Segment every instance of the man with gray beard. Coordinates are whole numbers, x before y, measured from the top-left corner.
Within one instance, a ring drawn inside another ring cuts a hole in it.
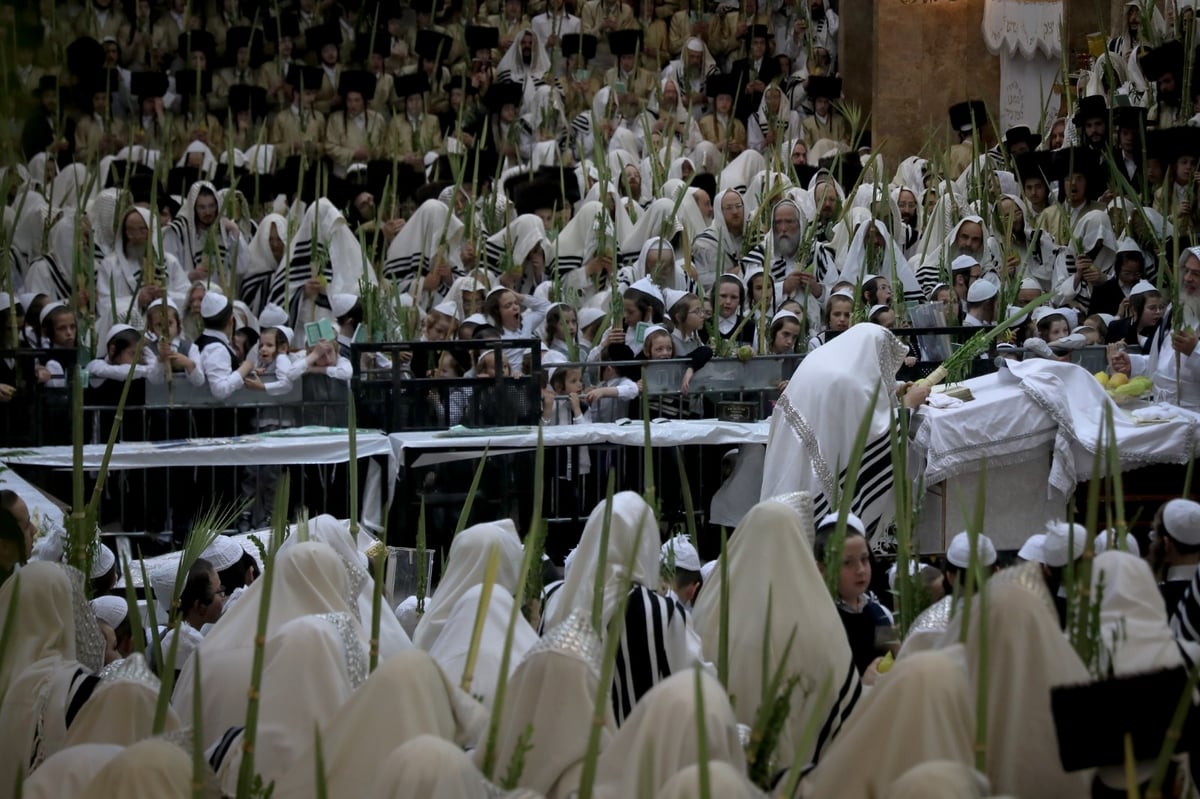
[[[811,299],[822,300],[826,293],[826,281],[836,278],[837,270],[832,257],[825,247],[817,244],[809,249],[801,250],[805,239],[806,222],[798,206],[791,200],[783,200],[774,207],[772,213],[772,229],[769,242],[763,242],[749,251],[742,264],[744,274],[757,267],[768,271],[775,286],[775,299],[777,303],[789,299],[797,299],[806,294]]]
[[[1148,355],[1139,355],[1122,352],[1113,356],[1111,362],[1114,370],[1132,376],[1148,376],[1153,380],[1157,401],[1175,404],[1193,411],[1200,410],[1200,354],[1197,350],[1197,331],[1200,327],[1200,247],[1191,247],[1181,255],[1178,270],[1181,282],[1179,302],[1168,308],[1151,338],[1151,348]],[[1175,321],[1182,312],[1184,327],[1178,332],[1174,332]]]

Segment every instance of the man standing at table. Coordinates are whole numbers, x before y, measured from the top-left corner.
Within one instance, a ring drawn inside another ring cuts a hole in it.
[[[1131,376],[1148,376],[1153,380],[1157,401],[1175,404],[1193,411],[1200,411],[1200,354],[1197,350],[1198,337],[1197,332],[1200,328],[1200,247],[1187,248],[1181,256],[1178,269],[1180,288],[1179,299],[1168,308],[1151,338],[1151,348],[1148,355],[1140,355],[1123,352],[1113,355],[1111,362],[1113,370]],[[1175,331],[1175,323],[1182,313],[1182,328]]]

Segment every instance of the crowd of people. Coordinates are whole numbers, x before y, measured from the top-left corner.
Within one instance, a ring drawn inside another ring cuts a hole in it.
[[[97,540],[87,576],[62,562],[66,541],[61,532],[39,536],[21,496],[0,493],[5,547],[16,542],[20,562],[0,587],[7,648],[0,675],[0,727],[7,743],[0,780],[24,782],[23,796],[237,796],[247,758],[256,783],[288,796],[572,797],[586,783],[596,796],[699,796],[699,781],[726,797],[805,796],[1108,797],[1146,789],[1164,740],[1179,746],[1167,763],[1163,797],[1191,796],[1191,725],[1174,738],[1149,723],[1126,724],[1119,713],[1086,730],[1064,690],[1156,702],[1153,718],[1169,718],[1200,650],[1200,503],[1171,499],[1155,515],[1149,537],[1056,521],[1028,539],[1018,553],[999,555],[987,534],[958,533],[943,556],[911,561],[908,580],[889,569],[886,595],[871,592],[874,561],[858,516],[814,518],[813,498],[803,492],[760,502],[743,518],[720,559],[704,562],[686,534],[660,542],[655,510],[636,492],[621,492],[592,510],[581,540],[561,569],[546,563],[543,587],[528,619],[513,607],[524,596],[525,543],[509,518],[470,526],[454,538],[436,589],[375,611],[375,538],[324,514],[291,526],[276,554],[265,560],[270,538],[210,534],[198,557],[181,565],[179,554],[148,560],[145,596],[158,605],[157,634],[146,601],[131,601],[119,581],[125,567]],[[1087,649],[1079,644],[1080,614],[1095,615]],[[257,699],[255,717],[248,716],[247,691]],[[173,691],[163,716],[159,691]],[[1092,611],[1072,597],[1089,595]]]
[[[1150,783],[1165,729],[1134,739],[1126,762],[1120,718],[1079,731],[1051,693],[1163,672],[1169,685],[1200,653],[1200,505],[1185,497],[1162,505],[1149,540],[1057,521],[1030,538],[1007,569],[986,536],[955,536],[945,553],[890,579],[896,594],[872,593],[873,543],[894,512],[890,438],[896,404],[920,409],[930,389],[910,382],[947,355],[933,338],[902,344],[887,329],[1005,326],[1006,357],[1070,360],[1075,349],[1105,344],[1111,373],[1150,377],[1157,400],[1200,411],[1200,122],[1193,4],[1130,0],[1104,53],[1063,80],[1062,107],[999,131],[983,102],[967,98],[947,110],[951,143],[887,162],[841,87],[837,3],[514,0],[466,2],[74,1],[0,6],[9,137],[2,175],[0,349],[34,351],[0,359],[0,402],[40,401],[84,366],[92,405],[112,406],[126,384],[187,386],[235,409],[322,378],[344,384],[371,370],[449,381],[430,415],[436,427],[497,425],[482,378],[537,379],[542,402],[523,422],[567,426],[636,415],[649,360],[687,361],[677,396],[655,412],[680,417],[706,412],[688,388],[713,357],[803,355],[802,371],[777,386],[776,418],[798,419],[789,465],[766,473],[794,485],[796,453],[849,445],[865,411],[874,413],[855,511],[839,524],[829,464],[803,463],[800,493],[767,490],[730,536],[723,563],[701,560],[694,542],[661,534],[657,509],[629,490],[606,502],[577,494],[583,536],[561,569],[552,561],[529,618],[514,611],[528,531],[508,519],[471,526],[453,538],[435,591],[375,615],[373,537],[325,515],[292,526],[265,588],[263,540],[220,535],[181,573],[168,556],[140,589],[163,609],[161,637],[127,603],[122,564],[97,541],[88,576],[68,566],[61,531],[44,534],[18,495],[0,492],[0,731],[0,786],[23,784],[24,796],[248,796],[240,765],[277,796],[574,796],[583,783],[596,796],[776,796],[791,784],[801,796],[1115,796]],[[259,470],[242,486],[257,503],[245,527],[267,525],[276,476]],[[583,446],[555,466],[553,480],[607,472],[611,464]],[[1190,796],[1192,767],[1182,753],[1170,759],[1162,796]],[[891,388],[873,398],[821,393],[839,374]],[[1088,573],[1097,630],[1077,618],[1077,575]],[[431,359],[353,349],[362,344],[428,344]],[[250,730],[246,702],[256,659],[263,668]],[[971,575],[988,576],[985,604],[969,605]],[[165,677],[175,678],[169,708],[156,707]],[[602,653],[618,635],[610,674]]]

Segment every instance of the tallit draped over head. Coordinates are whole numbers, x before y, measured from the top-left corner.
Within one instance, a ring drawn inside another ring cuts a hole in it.
[[[972,697],[968,695],[961,649],[918,654],[900,661],[864,696],[810,778],[813,796],[879,796],[914,764],[931,760],[950,760],[968,767],[973,763],[974,717]],[[887,746],[872,746],[882,730],[898,729],[903,725],[904,735],[888,736]],[[873,753],[870,768],[856,767],[867,748]]]
[[[384,277],[393,282],[402,293],[414,296],[414,283],[426,277],[439,256],[447,260],[456,274],[461,274],[463,267],[460,254],[465,226],[444,202],[434,199],[423,202],[388,246],[384,267]],[[439,297],[444,296],[445,291],[436,292]]]
[[[80,799],[112,799],[117,796],[126,799],[191,799],[193,795],[193,767],[191,759],[181,747],[161,739],[149,739],[127,748],[107,763],[92,780]]]
[[[988,685],[987,775],[995,792],[1031,799],[1053,799],[1066,796],[1087,796],[1091,772],[1064,773],[1059,757],[1056,733],[1049,699],[1052,687],[1089,682],[1089,673],[1061,631],[1049,592],[1036,565],[1025,564],[993,576],[988,584],[988,661],[985,668]],[[971,609],[966,647],[970,696],[974,696],[984,668],[979,658],[980,608],[976,602]],[[959,613],[951,620],[943,639],[944,646],[958,643],[966,613]]]
[[[365,795],[368,799],[406,799],[419,796],[425,799],[466,799],[490,796],[487,782],[466,753],[450,742],[433,735],[420,735],[401,745],[388,754],[380,766],[374,784]]]
[[[287,257],[288,233],[288,223],[285,217],[276,213],[270,213],[263,218],[250,242],[245,274],[240,277],[239,296],[256,314],[261,312],[268,300],[272,276]],[[270,247],[270,238],[272,231],[280,238],[284,247],[283,256],[277,260]]]
[[[829,498],[839,496],[862,418],[869,413],[871,419],[851,509],[864,523],[868,540],[891,523],[895,511],[891,462],[890,439],[896,396],[894,386],[895,375],[907,353],[907,347],[885,328],[869,323],[855,325],[808,356],[802,362],[772,414],[761,495],[764,499],[797,491],[811,493],[817,519],[834,509]]]
[[[444,628],[456,604],[470,588],[483,584],[487,565],[494,548],[499,554],[499,568],[496,575],[495,590],[505,590],[512,596],[516,590],[523,557],[523,547],[512,520],[505,519],[471,526],[460,533],[453,540],[448,554],[446,571],[429,602],[414,634],[414,645],[428,652]]]
[[[727,548],[730,620],[728,650],[730,654],[728,691],[737,698],[737,721],[751,726],[763,695],[765,670],[776,668],[794,631],[795,635],[783,674],[800,678],[776,751],[780,768],[818,762],[858,700],[861,687],[845,631],[808,543],[812,534],[811,499],[798,497],[799,511],[778,501],[762,501],[748,512],[731,537]],[[706,583],[695,606],[696,626],[704,646],[705,659],[716,663],[721,648],[720,625],[721,568],[716,568]],[[817,734],[795,764],[791,759],[811,718],[818,719]],[[763,664],[763,637],[770,641],[770,664]],[[768,597],[772,603],[771,627],[764,632]]]
[[[857,227],[838,278],[860,286],[866,273],[886,277],[897,294],[902,294],[905,300],[911,302],[923,302],[925,295],[900,246],[892,236],[883,222],[875,218]],[[873,240],[868,245],[867,236],[873,231],[883,238],[883,247],[877,249]],[[869,259],[868,254],[874,252],[874,257]]]
[[[300,314],[306,281],[315,278],[325,278],[325,295],[346,294],[358,295],[360,282],[364,277],[370,284],[375,282],[374,269],[364,269],[365,259],[359,242],[350,229],[346,219],[329,199],[322,198],[307,208],[301,221],[288,243],[288,254],[272,277],[269,300],[289,311],[291,321],[298,327],[305,321],[314,321]]]
[[[527,728],[532,728],[532,736],[526,743],[542,754],[527,758],[519,779],[519,786],[543,793],[548,799],[566,796],[578,786],[579,773],[586,753],[595,694],[600,677],[602,642],[591,626],[590,612],[576,610],[533,645],[511,676],[498,730],[496,763],[510,762]],[[602,752],[617,724],[608,711],[602,733]],[[475,750],[476,762],[482,764],[483,750]]]

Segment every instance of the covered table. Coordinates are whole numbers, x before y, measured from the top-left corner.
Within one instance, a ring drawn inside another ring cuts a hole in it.
[[[986,532],[1000,549],[1017,549],[1029,535],[1040,530],[1048,520],[1067,516],[1069,499],[1078,481],[1090,479],[1106,406],[1112,409],[1122,471],[1153,464],[1186,463],[1193,453],[1200,416],[1173,408],[1174,418],[1156,423],[1138,423],[1126,409],[1117,406],[1087,371],[1073,364],[1044,360],[1011,363],[993,374],[964,382],[975,399],[953,408],[922,407],[910,454],[917,474],[923,473],[925,489],[916,536],[922,552],[944,551],[946,541],[962,528],[973,511],[980,476],[986,475]]]

